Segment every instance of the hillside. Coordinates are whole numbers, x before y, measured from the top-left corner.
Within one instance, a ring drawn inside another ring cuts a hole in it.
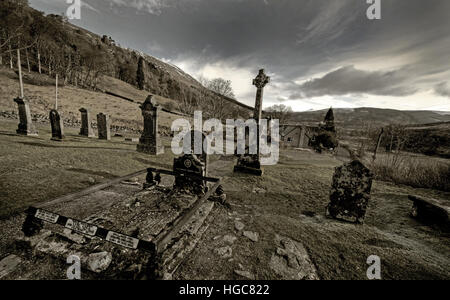
[[[227,115],[247,117],[250,111],[247,107],[233,100],[219,95],[203,87],[198,81],[175,66],[163,62],[149,55],[117,45],[111,37],[97,35],[84,29],[71,24],[61,16],[53,15],[46,16],[42,13],[30,7],[23,0],[5,0],[0,3],[0,27],[5,28],[6,36],[13,37],[19,33],[20,41],[16,38],[11,38],[10,42],[12,49],[29,45],[27,49],[22,50],[22,66],[25,70],[29,66],[32,71],[45,73],[54,78],[57,73],[64,83],[91,90],[107,92],[111,89],[110,78],[119,80],[137,87],[137,73],[139,60],[143,58],[144,86],[143,91],[166,98],[172,99],[176,102],[170,106],[171,110],[178,110],[190,114],[195,108],[200,108],[207,112],[213,117],[217,117],[220,109],[227,105]],[[10,64],[11,57],[4,51],[10,46],[7,42],[0,51],[2,55],[1,64]],[[12,58],[12,65],[16,65],[17,58],[14,52]],[[135,95],[121,95],[129,98]]]
[[[359,126],[370,124],[377,127],[384,126],[391,124],[400,124],[404,125],[421,124],[429,124],[443,122],[450,122],[450,114],[444,112],[422,111],[402,111],[389,109],[367,108],[357,108],[353,109],[333,109],[335,114],[335,122],[341,127],[350,128],[361,127]],[[290,122],[295,123],[314,123],[321,122],[326,114],[327,110],[321,110],[319,111],[297,112],[292,115]]]
[[[142,128],[143,122],[138,103],[134,103],[117,97],[96,91],[79,88],[69,85],[59,86],[59,110],[65,122],[65,126],[72,127],[80,127],[80,114],[79,109],[83,107],[90,110],[94,123],[96,120],[95,116],[99,113],[109,114],[111,116],[113,131],[128,134],[136,135],[138,130]],[[25,74],[24,79],[24,93],[26,98],[30,103],[30,108],[32,116],[35,122],[42,123],[49,123],[49,111],[54,107],[55,97],[55,87],[44,84],[50,81],[46,75],[32,74]],[[13,99],[18,96],[18,75],[7,67],[0,67],[0,118],[17,120],[17,106]],[[109,82],[115,86],[114,91],[119,94],[123,93],[137,102],[143,102],[149,94],[138,90],[130,85],[118,80],[110,78]],[[172,122],[181,116],[163,111],[162,110],[160,122],[160,130],[163,135],[169,135]],[[157,102],[164,106],[173,101],[159,96],[155,96]]]
[[[195,109],[203,110],[205,117],[230,118],[249,118],[252,113],[252,108],[236,100],[224,97],[206,89],[194,78],[176,66],[163,62],[150,55],[118,46],[111,37],[100,36],[70,23],[61,16],[44,14],[28,6],[21,0],[5,0],[0,3],[0,26],[5,29],[6,36],[20,35],[20,41],[16,38],[11,39],[12,49],[25,45],[31,46],[22,51],[22,67],[26,76],[33,77],[38,76],[38,80],[28,80],[28,91],[33,91],[32,85],[41,86],[36,88],[49,95],[44,100],[47,104],[32,108],[35,112],[47,115],[47,110],[52,101],[52,83],[58,73],[61,84],[75,92],[64,95],[72,107],[63,113],[73,119],[78,115],[79,105],[91,106],[95,111],[100,100],[122,103],[126,108],[132,102],[141,102],[150,94],[156,95],[158,101],[166,111],[191,115]],[[404,111],[370,108],[358,108],[354,109],[335,109],[337,127],[357,130],[368,124],[374,128],[391,124],[427,124],[441,122],[450,122],[450,114],[430,111]],[[103,111],[112,113],[117,120],[122,119],[132,127],[138,128],[136,117],[139,112],[136,104],[131,105],[135,108],[124,112],[121,104],[115,104],[114,109],[105,103]],[[323,120],[326,111],[301,112],[292,114],[289,123],[315,124]],[[9,98],[17,93],[12,80],[18,80],[12,73],[4,73],[3,97],[8,104],[2,107],[4,111],[14,111]],[[10,60],[15,68],[17,58],[13,52],[12,58],[5,50],[9,45],[4,40],[0,61],[5,67],[10,65]],[[140,60],[144,60],[144,90],[137,89],[137,68]],[[85,99],[93,99],[88,102],[76,97],[76,93],[89,94]],[[29,64],[32,75],[26,72]],[[37,95],[28,94],[30,100]],[[168,120],[165,125],[171,125]]]

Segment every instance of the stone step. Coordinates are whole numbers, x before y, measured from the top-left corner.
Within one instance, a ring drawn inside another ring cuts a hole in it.
[[[413,203],[411,214],[413,217],[427,224],[437,225],[446,232],[450,232],[450,224],[449,220],[450,206],[450,201],[441,199],[437,199],[427,198],[411,195],[407,196]]]

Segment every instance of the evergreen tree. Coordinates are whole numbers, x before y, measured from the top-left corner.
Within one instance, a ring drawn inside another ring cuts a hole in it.
[[[137,86],[140,90],[144,90],[145,86],[145,80],[144,67],[144,63],[145,61],[143,57],[140,57],[139,60],[138,64],[136,82],[137,82]]]

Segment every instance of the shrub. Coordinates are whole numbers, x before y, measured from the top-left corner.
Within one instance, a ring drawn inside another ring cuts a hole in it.
[[[418,188],[427,188],[445,191],[450,191],[450,163],[441,159],[437,159],[426,157],[421,157],[402,154],[387,154],[379,156],[376,161],[370,164],[372,171],[375,175],[375,178],[379,180],[386,180],[391,181],[397,184],[403,184]]]

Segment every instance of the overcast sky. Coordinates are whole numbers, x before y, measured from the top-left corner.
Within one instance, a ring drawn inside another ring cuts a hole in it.
[[[265,93],[265,106],[282,103],[290,106],[297,111],[335,107],[375,107],[405,110],[450,110],[450,0],[382,0],[381,20],[367,20],[366,11],[369,6],[365,0],[85,0],[80,20],[72,22],[99,34],[107,34],[123,46],[139,50],[176,65],[195,77],[203,76],[210,79],[220,77],[231,80],[238,100],[253,106],[256,91],[251,82],[261,67],[273,78]],[[31,6],[47,13],[63,13],[69,5],[63,0],[29,0]]]

